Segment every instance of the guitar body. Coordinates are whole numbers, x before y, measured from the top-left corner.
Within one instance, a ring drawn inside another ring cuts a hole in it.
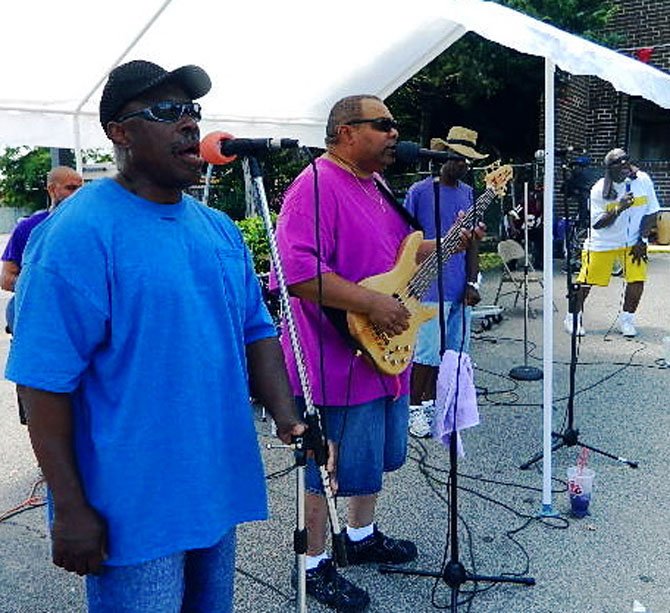
[[[437,315],[437,309],[425,307],[418,298],[408,295],[405,291],[409,282],[417,270],[416,255],[423,240],[423,233],[417,231],[406,237],[401,246],[394,268],[385,273],[369,277],[360,282],[359,285],[398,298],[410,313],[409,328],[399,335],[390,337],[375,330],[366,315],[352,312],[347,312],[347,322],[350,334],[364,349],[380,371],[386,374],[395,375],[402,373],[410,364],[413,356],[418,329],[424,322]]]
[[[439,257],[434,253],[429,256],[418,266],[416,262],[416,255],[423,240],[423,232],[414,232],[405,238],[400,247],[394,268],[386,273],[369,277],[358,283],[364,287],[397,298],[410,313],[409,328],[401,334],[391,337],[375,329],[367,316],[359,313],[347,312],[346,319],[349,334],[381,373],[391,375],[401,374],[412,362],[418,328],[438,313],[437,308],[428,308],[421,303],[421,295],[428,287],[431,280],[437,278]],[[513,175],[512,166],[496,166],[485,178],[487,188],[458,223],[454,224],[442,240],[440,252],[444,261],[460,250],[460,229],[471,227],[476,215],[480,220],[487,207],[496,195],[502,195],[507,184]]]

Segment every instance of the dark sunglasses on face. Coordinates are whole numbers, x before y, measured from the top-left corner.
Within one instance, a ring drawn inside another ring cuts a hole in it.
[[[148,121],[156,122],[173,123],[177,122],[186,115],[196,121],[200,121],[201,117],[201,105],[194,102],[186,102],[162,101],[150,107],[123,114],[116,119],[116,122],[121,122],[133,117],[139,117]]]
[[[386,117],[377,117],[379,118],[365,119],[356,119],[350,121],[343,125],[356,125],[368,123],[374,130],[382,132],[389,132],[394,129],[397,130],[399,126],[396,120]]]

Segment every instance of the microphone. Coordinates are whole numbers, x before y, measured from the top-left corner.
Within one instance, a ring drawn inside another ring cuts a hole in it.
[[[283,138],[279,139],[267,138],[236,138],[227,132],[217,131],[209,134],[203,138],[200,144],[200,155],[210,164],[226,164],[232,162],[239,156],[261,155],[269,151],[282,149],[299,148],[299,141],[295,139]]]
[[[637,179],[637,175],[638,174],[634,173],[625,178],[624,182],[625,188],[625,193],[627,194],[631,192],[632,190],[632,181],[633,181]]]
[[[459,156],[458,154],[446,151],[434,151],[429,149],[421,148],[419,144],[408,141],[399,141],[395,147],[395,154],[396,160],[405,163],[412,163],[422,159],[426,159],[444,162],[448,160],[463,159],[463,156]]]

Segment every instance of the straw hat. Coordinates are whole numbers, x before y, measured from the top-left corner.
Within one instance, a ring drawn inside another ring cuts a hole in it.
[[[488,154],[481,154],[475,150],[478,134],[476,131],[463,127],[455,126],[450,129],[446,139],[434,138],[430,140],[430,150],[440,151],[449,150],[470,159],[482,159],[488,156]]]

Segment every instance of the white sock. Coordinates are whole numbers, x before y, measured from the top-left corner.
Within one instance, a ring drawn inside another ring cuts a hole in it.
[[[306,555],[306,570],[312,570],[318,567],[319,563],[323,560],[329,559],[330,556],[324,551],[320,554],[316,556],[312,556]]]
[[[356,542],[360,541],[369,536],[373,534],[374,530],[374,522],[366,526],[358,528],[354,528],[348,525],[347,526],[347,534],[350,540]]]
[[[423,407],[430,407],[435,405],[435,399],[430,399],[432,400],[425,400],[421,403]]]
[[[626,312],[627,311],[622,311],[620,315],[621,320],[623,321],[627,321],[631,323],[633,323],[634,319],[634,313]]]
[[[422,409],[422,405],[410,405],[409,410],[410,408],[410,413],[418,411]]]

